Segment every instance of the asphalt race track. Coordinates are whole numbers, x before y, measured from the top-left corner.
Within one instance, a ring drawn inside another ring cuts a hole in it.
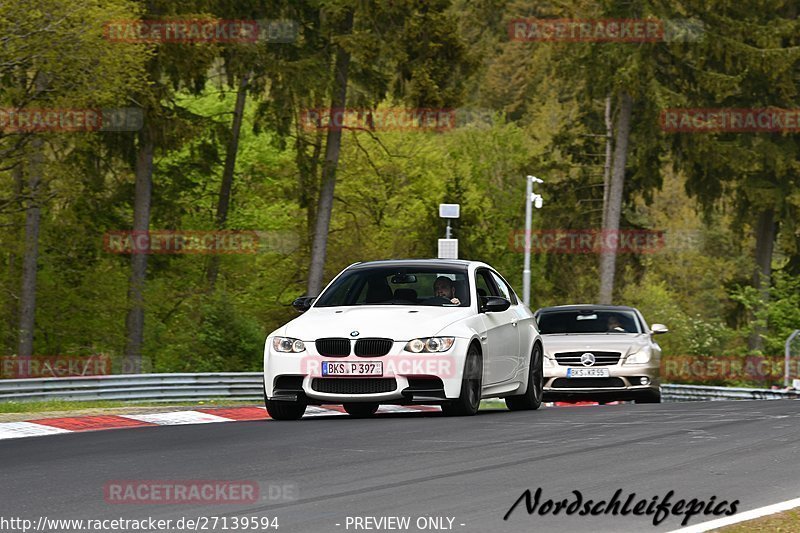
[[[399,531],[668,531],[679,528],[682,517],[670,516],[655,528],[652,516],[588,516],[527,512],[523,501],[505,522],[502,518],[526,489],[542,488],[540,506],[548,499],[574,501],[579,490],[584,500],[609,500],[619,488],[623,502],[631,493],[648,501],[674,490],[673,499],[739,500],[738,512],[800,497],[800,403],[789,400],[545,408],[534,412],[482,411],[472,418],[446,418],[437,413],[387,414],[363,420],[339,416],[307,418],[298,422],[255,421],[204,425],[151,427],[58,435],[0,441],[0,515],[36,519],[40,516],[63,519],[277,516],[281,532],[392,531],[367,520],[356,530],[354,517],[410,517],[410,527]],[[254,504],[109,504],[104,497],[104,486],[116,480],[248,480],[291,490]],[[435,523],[419,530],[415,521],[422,517],[450,517],[452,530]],[[699,515],[691,519],[690,526],[716,517]]]

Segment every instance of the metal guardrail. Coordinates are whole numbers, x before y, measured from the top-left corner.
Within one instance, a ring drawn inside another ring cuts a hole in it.
[[[48,400],[93,401],[97,400],[158,402],[201,401],[220,399],[252,401],[261,401],[263,397],[263,374],[259,372],[231,373],[133,374],[60,378],[0,379],[0,401],[44,401]],[[798,391],[723,387],[671,384],[663,384],[662,389],[662,400],[670,402],[684,401],[799,398]]]
[[[781,390],[712,386],[669,384],[661,384],[662,400],[675,402],[690,401],[725,400],[783,399],[799,398],[797,390]]]
[[[60,378],[8,379],[0,380],[0,401],[45,401],[49,400],[94,401],[100,400],[117,401],[137,401],[156,402],[199,401],[216,399],[255,400],[261,401],[263,397],[263,374],[259,372],[232,373],[133,374]]]

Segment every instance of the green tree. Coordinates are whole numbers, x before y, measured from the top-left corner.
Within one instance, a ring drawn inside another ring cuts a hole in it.
[[[126,44],[116,54],[109,51],[103,33],[107,16],[134,17],[136,12],[135,5],[125,1],[114,1],[109,3],[89,2],[77,7],[59,0],[37,0],[29,4],[5,3],[0,6],[0,29],[3,35],[0,56],[0,103],[18,111],[92,108],[98,110],[107,106],[126,104],[126,91],[138,86],[145,54],[144,47]],[[20,274],[21,288],[19,295],[19,339],[17,352],[21,357],[33,354],[41,217],[56,166],[63,160],[63,154],[84,140],[78,135],[12,128],[0,133],[0,151],[4,156],[5,169],[12,169],[14,197],[6,205],[18,204],[25,212],[23,257]]]
[[[665,75],[672,77],[675,90],[663,103],[672,107],[755,109],[771,107],[794,108],[798,94],[796,78],[800,69],[799,26],[796,3],[777,0],[754,0],[742,2],[720,0],[700,6],[692,2],[684,3],[688,12],[704,23],[704,39],[681,50],[682,61],[673,61]],[[748,226],[755,235],[753,286],[761,290],[761,300],[768,301],[775,245],[781,225],[787,236],[783,241],[792,255],[796,255],[796,223],[798,211],[796,192],[800,183],[796,135],[777,132],[767,133],[689,133],[671,135],[671,143],[676,162],[688,177],[687,190],[709,210],[713,209],[723,197],[732,199],[739,215],[735,225],[740,231]],[[756,326],[750,338],[750,349],[761,350],[766,329]]]

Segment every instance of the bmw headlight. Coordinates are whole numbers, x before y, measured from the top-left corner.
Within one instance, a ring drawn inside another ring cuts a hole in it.
[[[650,350],[644,349],[628,356],[624,364],[645,364],[649,362],[651,357]]]
[[[272,344],[275,351],[287,353],[297,353],[305,351],[305,346],[302,340],[292,338],[275,336],[273,339]]]
[[[436,353],[445,352],[451,348],[454,343],[455,339],[454,337],[430,337],[428,338],[419,338],[413,339],[407,343],[404,349],[407,351],[414,353]]]

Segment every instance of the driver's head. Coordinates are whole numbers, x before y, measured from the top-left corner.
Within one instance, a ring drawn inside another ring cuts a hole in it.
[[[451,299],[455,297],[455,288],[453,283],[451,279],[445,276],[440,276],[435,280],[434,285],[434,296],[446,298]]]
[[[608,319],[608,329],[622,328],[620,321],[616,315],[611,315]]]

